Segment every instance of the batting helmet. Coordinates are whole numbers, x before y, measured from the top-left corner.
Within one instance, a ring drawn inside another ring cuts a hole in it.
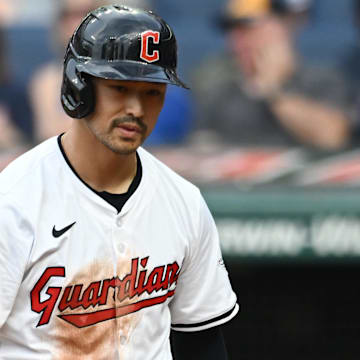
[[[94,111],[95,101],[94,90],[92,85],[91,76],[105,79],[141,81],[173,84],[186,88],[188,88],[179,78],[176,72],[177,60],[177,47],[175,35],[168,24],[158,16],[148,10],[132,9],[124,6],[111,5],[101,7],[89,13],[83,20],[73,35],[68,45],[65,55],[62,87],[61,92],[61,103],[66,113],[72,118],[82,118]]]

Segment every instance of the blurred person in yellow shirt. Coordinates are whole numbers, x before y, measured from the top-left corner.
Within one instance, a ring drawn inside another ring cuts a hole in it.
[[[345,85],[341,76],[324,66],[314,67],[304,63],[294,45],[294,36],[300,20],[305,20],[311,4],[309,0],[229,0],[220,22],[221,28],[225,31],[227,51],[213,59],[207,60],[194,72],[193,85],[198,107],[199,133],[207,136],[195,137],[228,144],[243,145],[307,146],[323,150],[337,150],[346,147],[349,141],[349,122],[346,110],[346,96]]]

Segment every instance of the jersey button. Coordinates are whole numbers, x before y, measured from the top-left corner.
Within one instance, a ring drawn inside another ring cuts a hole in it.
[[[122,242],[119,242],[116,247],[117,247],[117,249],[118,253],[123,254],[124,254],[126,249],[126,245]]]
[[[122,225],[122,220],[120,217],[116,219],[116,225],[119,227],[123,226]]]

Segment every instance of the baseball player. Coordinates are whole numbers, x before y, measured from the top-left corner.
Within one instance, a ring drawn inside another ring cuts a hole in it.
[[[114,5],[99,8],[87,15],[71,38],[65,55],[61,101],[67,114],[77,119],[66,133],[45,141],[11,163],[0,175],[0,356],[1,360],[44,359],[120,359],[124,360],[225,359],[226,353],[219,326],[235,316],[239,308],[223,262],[216,229],[213,219],[198,189],[173,172],[140,146],[152,130],[163,105],[167,83],[186,87],[176,74],[177,53],[175,36],[168,24],[151,12]],[[173,352],[169,340],[171,328],[173,332]],[[196,348],[188,346],[190,339],[197,342]]]

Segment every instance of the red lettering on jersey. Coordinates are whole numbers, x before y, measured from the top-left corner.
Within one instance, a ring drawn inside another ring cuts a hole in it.
[[[147,307],[153,306],[165,302],[168,298],[173,296],[176,291],[172,290],[165,294],[165,295],[144,300],[130,304],[118,307],[97,311],[91,313],[81,314],[71,314],[59,315],[59,319],[60,318],[79,328],[90,326],[106,320],[110,320],[133,313]]]
[[[130,272],[122,278],[117,277],[93,282],[83,290],[83,284],[76,284],[66,287],[63,291],[58,307],[59,311],[63,312],[68,309],[73,310],[77,308],[85,309],[108,305],[112,307],[82,314],[61,314],[57,316],[77,327],[84,327],[96,324],[98,322],[117,318],[138,311],[143,308],[156,305],[165,302],[168,298],[173,296],[175,292],[173,285],[177,282],[180,270],[179,265],[175,262],[166,266],[159,266],[154,268],[147,277],[147,269],[139,271],[139,265],[145,269],[148,261],[148,257],[142,259],[136,258],[132,259]],[[38,313],[42,313],[38,326],[44,325],[48,323],[60,294],[63,288],[49,287],[46,293],[51,296],[48,300],[41,302],[40,295],[49,279],[53,276],[65,276],[65,268],[48,268],[43,274],[31,292],[31,298],[32,310]],[[160,296],[146,299],[120,306],[114,307],[114,300],[117,299],[120,303],[127,299],[131,299],[136,296],[140,296],[146,292],[149,296],[152,292],[168,291]],[[109,295],[110,288],[112,291]]]
[[[153,50],[151,54],[150,55],[149,48],[149,42],[150,38],[151,38],[154,44],[159,44],[160,38],[160,33],[156,31],[153,31],[149,30],[142,33],[141,34],[141,45],[140,58],[144,60],[149,63],[155,62],[159,60],[160,58],[160,54],[159,50]]]
[[[66,287],[61,298],[58,308],[62,311],[69,307],[70,309],[74,309],[82,305],[80,298],[81,291],[83,287],[82,283],[81,285],[70,286]],[[69,299],[69,297],[71,293],[71,297]]]
[[[65,267],[48,267],[44,272],[30,293],[31,303],[31,310],[37,313],[42,313],[40,320],[37,325],[37,327],[47,324],[49,321],[59,296],[62,289],[61,287],[48,287],[46,293],[50,296],[46,301],[41,301],[40,296],[41,292],[51,277],[65,277]]]

